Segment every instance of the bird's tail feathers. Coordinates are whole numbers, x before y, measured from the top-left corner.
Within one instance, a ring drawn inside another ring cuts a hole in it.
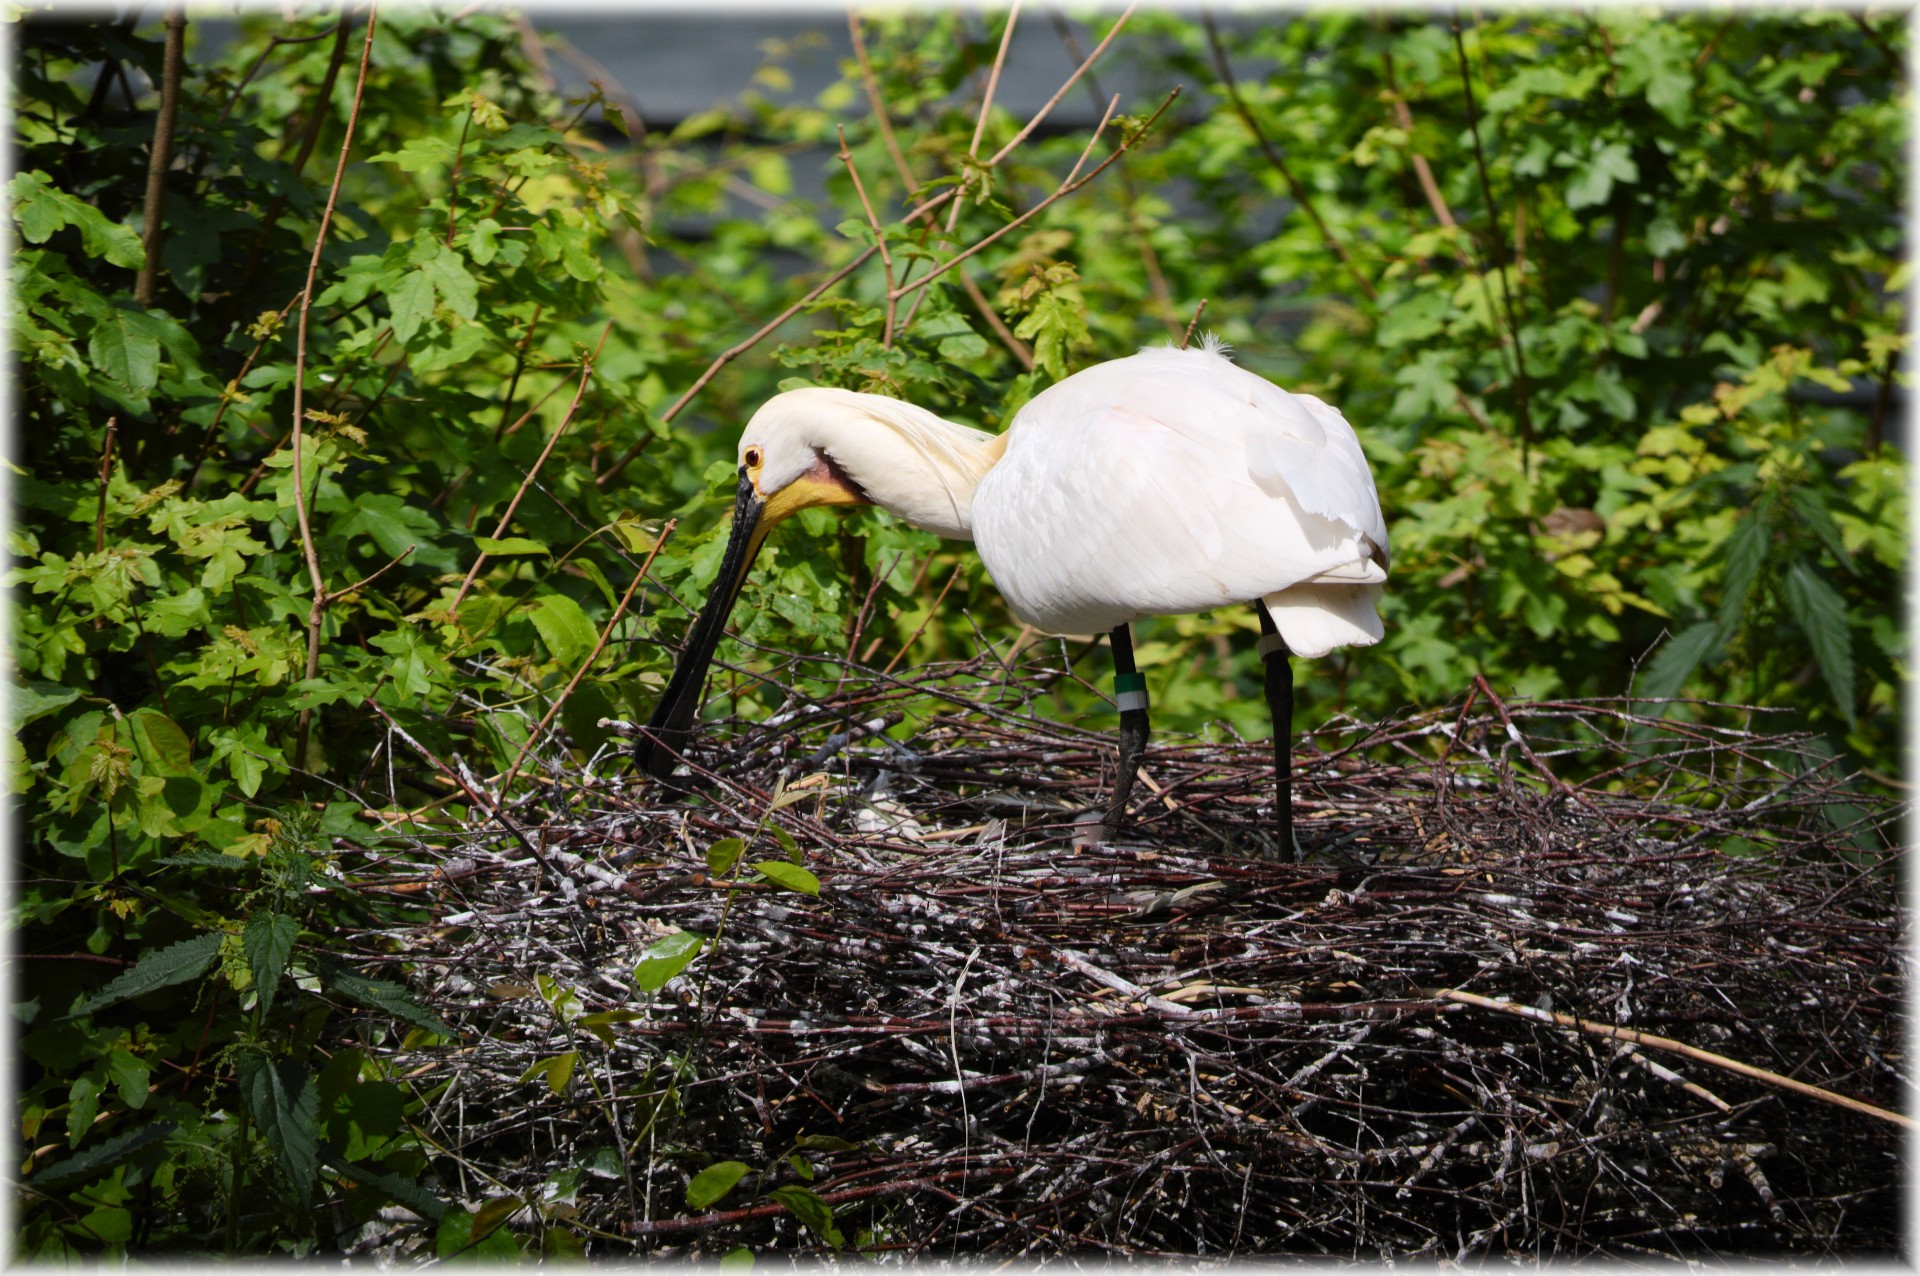
[[[1383,590],[1379,584],[1302,583],[1267,596],[1262,600],[1292,654],[1310,658],[1323,656],[1336,647],[1373,645],[1383,637],[1384,628],[1376,607]]]

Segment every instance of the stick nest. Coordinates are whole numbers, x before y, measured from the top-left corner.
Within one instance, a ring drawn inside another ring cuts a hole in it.
[[[1902,809],[1847,786],[1808,738],[1662,722],[1646,702],[1501,703],[1483,683],[1449,707],[1376,724],[1336,720],[1295,749],[1295,804],[1308,863],[1275,855],[1267,742],[1161,737],[1120,837],[1075,848],[1076,822],[1111,784],[1111,738],[1049,720],[1002,665],[978,660],[897,677],[851,672],[837,695],[758,723],[721,722],[695,743],[688,790],[637,779],[617,746],[582,768],[556,745],[504,796],[465,774],[474,801],[456,827],[398,823],[411,842],[385,869],[415,868],[434,905],[430,923],[358,936],[372,973],[401,978],[462,1036],[374,1048],[429,1101],[415,1121],[438,1141],[441,1186],[493,1226],[570,1230],[594,1254],[826,1251],[831,1244],[912,1255],[1333,1255],[1344,1256],[1894,1254],[1901,1238],[1900,1130],[1891,1122],[1592,1030],[1593,1022],[1656,1034],[1888,1108],[1905,1099],[1903,926],[1894,861]],[[657,994],[635,991],[641,954],[678,929],[709,937],[695,960]],[[431,1229],[400,1214],[368,1225],[366,1249],[431,1248]],[[689,1207],[692,1176],[724,1160],[751,1168],[723,1198]],[[1585,1029],[1437,998],[1453,988],[1590,1021]],[[819,880],[817,898],[777,884],[749,866],[794,856]],[[948,708],[897,744],[878,732],[927,696]],[[712,872],[707,851],[743,838],[738,868]]]

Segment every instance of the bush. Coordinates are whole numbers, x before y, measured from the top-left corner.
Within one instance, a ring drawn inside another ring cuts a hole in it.
[[[369,940],[381,919],[425,916],[378,886],[378,847],[395,826],[430,836],[436,803],[477,801],[469,777],[510,773],[548,710],[583,753],[609,743],[599,720],[648,712],[691,603],[716,573],[736,423],[792,379],[887,391],[994,429],[1059,376],[1184,332],[1197,306],[1253,369],[1342,405],[1372,455],[1396,547],[1384,645],[1303,666],[1303,720],[1444,701],[1479,672],[1516,694],[1686,696],[1784,709],[1882,778],[1898,768],[1907,464],[1887,438],[1904,337],[1905,27],[1852,14],[1507,16],[1471,26],[1353,14],[1290,18],[1226,40],[1184,17],[1134,18],[1107,58],[1162,58],[1188,88],[1168,114],[1134,102],[1102,146],[1131,145],[1088,194],[1052,195],[1089,139],[1035,135],[992,163],[1022,125],[996,108],[973,149],[979,85],[1001,20],[911,14],[867,21],[873,89],[892,112],[899,151],[874,124],[860,67],[814,103],[777,103],[778,51],[736,108],[645,135],[599,92],[566,102],[545,86],[513,19],[400,9],[377,19],[248,15],[227,51],[168,66],[165,32],[101,19],[24,21],[16,28],[13,325],[16,366],[10,771],[24,845],[15,924],[34,979],[22,996],[23,1253],[299,1248],[338,1240],[314,1204],[323,1180],[354,1210],[435,1207],[420,1179],[431,1151],[406,1118],[427,1101],[341,1045],[358,1034],[445,1029],[403,991],[403,951]],[[809,512],[768,545],[721,660],[751,674],[779,652],[929,660],[1015,629],[972,553],[869,512]],[[1162,728],[1266,730],[1248,615],[1232,612],[1143,623],[1138,650]],[[129,85],[179,83],[155,235],[144,234],[157,104]],[[891,307],[887,286],[1005,230],[973,258]],[[716,677],[720,705],[753,717],[778,709],[761,682]],[[715,361],[845,266],[854,270],[758,343]],[[829,164],[824,209],[792,194],[801,156]],[[1063,716],[1105,711],[1069,679],[1054,693]],[[906,214],[964,175],[961,196],[923,220]],[[833,150],[843,125],[873,216]]]

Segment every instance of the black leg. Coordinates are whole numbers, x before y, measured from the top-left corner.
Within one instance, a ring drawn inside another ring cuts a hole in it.
[[[1115,685],[1116,699],[1120,709],[1120,732],[1118,766],[1112,798],[1102,821],[1104,832],[1110,836],[1119,830],[1136,776],[1144,756],[1150,729],[1144,678],[1136,670],[1129,626],[1124,624],[1112,630],[1110,636],[1116,670]]]
[[[1293,677],[1289,660],[1290,652],[1263,603],[1253,603],[1263,633],[1259,647],[1265,669],[1265,695],[1272,719],[1276,793],[1276,826],[1282,853],[1292,853],[1297,860],[1303,857],[1293,832],[1290,748],[1293,699]]]

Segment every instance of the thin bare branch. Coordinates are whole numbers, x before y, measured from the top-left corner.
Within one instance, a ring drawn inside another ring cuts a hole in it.
[[[1203,298],[1198,304],[1190,321],[1187,326],[1179,344],[1180,349],[1187,349],[1203,314],[1208,305],[1208,300]]]
[[[883,333],[883,347],[890,348],[894,337],[897,299],[894,295],[894,270],[884,231],[869,199],[846,141],[844,127],[837,129],[840,146],[838,157],[845,166],[866,216],[882,261],[887,287],[887,308]]]
[[[165,180],[171,161],[182,68],[186,20],[182,8],[175,6],[166,10],[164,22],[166,30],[160,98],[150,150],[143,213],[142,237],[145,256],[135,284],[133,300],[141,308],[151,306],[160,264]]]
[[[1008,12],[1001,39],[989,71],[968,152],[969,157],[976,157],[996,93],[998,82],[1003,69],[1020,8],[1019,0],[1015,0]]]
[[[575,394],[564,415],[551,434],[542,451],[526,475],[501,517],[492,535],[493,539],[501,539],[509,527],[519,504],[578,410],[593,371],[593,367],[610,335],[613,324],[611,320],[603,329],[602,335],[593,352],[582,360]],[[458,608],[488,556],[483,550],[478,552],[469,570],[448,606],[449,610]]]
[[[638,589],[649,573],[657,555],[677,526],[677,520],[668,520],[601,632],[594,646],[576,670],[565,687],[521,746],[498,788],[503,794],[509,790],[529,752],[542,740],[547,729],[603,650]]]
[[[1521,436],[1523,468],[1534,434],[1530,411],[1530,387],[1521,330],[1505,265],[1505,245],[1500,229],[1498,207],[1490,182],[1481,138],[1471,70],[1465,49],[1462,29],[1456,11],[1450,24],[1459,66],[1477,172],[1489,221],[1489,240],[1494,271],[1498,278],[1513,347],[1516,416]]]
[[[98,477],[98,499],[96,517],[96,553],[105,552],[105,527],[107,499],[117,432],[117,416],[109,418],[106,426]]]
[[[1132,136],[1123,140],[1115,151],[1084,177],[1064,183],[1045,199],[1026,212],[936,267],[928,274],[895,290],[891,295],[903,295],[924,287],[941,275],[1026,223],[1057,201],[1077,191],[1095,179],[1149,133],[1154,125],[1182,91],[1176,87],[1155,111]],[[1081,163],[1076,163],[1074,171],[1078,171]]]
[[[847,21],[860,73],[873,115],[887,150],[904,185],[907,199],[918,190],[919,184],[892,128],[888,113],[869,59],[857,9],[848,8]],[[844,129],[840,141],[845,151]]]
[[[1228,57],[1210,13],[1203,13],[1202,18],[1215,64],[1237,114],[1247,126],[1269,163],[1283,179],[1294,202],[1308,215],[1326,246],[1346,268],[1367,300],[1377,302],[1378,295],[1373,283],[1358,267],[1344,246],[1332,232],[1314,205],[1305,187],[1297,178],[1281,153],[1268,137],[1242,96]]]
[[[1617,1026],[1483,996],[1447,987],[1431,994],[1437,998],[1571,1028],[1594,1035],[1630,1042],[1639,1046],[1672,1052],[1782,1089],[1786,1089],[1911,1129],[1920,1129],[1920,1124],[1911,1117],[1672,1039]]]
[[[1106,49],[1119,34],[1137,7],[1136,0],[1122,11],[1104,38],[1021,130],[986,162],[986,167],[992,168],[1031,134],[1079,79],[1085,73],[1095,64]]]
[[[290,436],[292,493],[304,557],[309,576],[312,599],[308,621],[308,646],[304,677],[313,679],[318,669],[321,626],[327,603],[327,590],[312,531],[309,508],[304,493],[303,449],[305,406],[304,393],[310,312],[318,269],[347,166],[366,82],[377,21],[377,5],[369,4],[367,27],[351,106],[333,179],[314,241],[305,282],[300,295]],[[308,768],[307,750],[313,710],[304,708],[297,718],[294,766]]]

